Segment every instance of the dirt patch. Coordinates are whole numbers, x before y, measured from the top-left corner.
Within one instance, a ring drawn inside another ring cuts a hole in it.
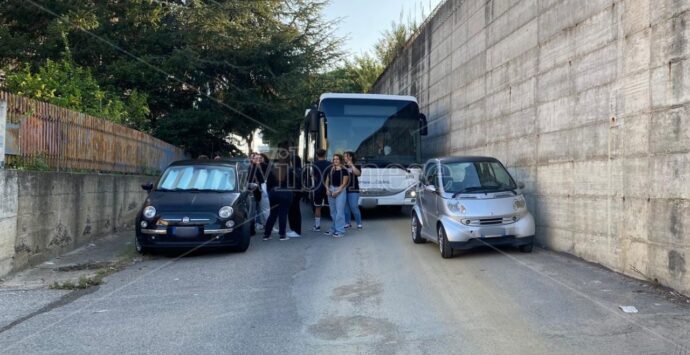
[[[309,332],[320,339],[329,340],[340,340],[356,338],[371,338],[383,342],[392,342],[395,338],[396,326],[388,320],[358,315],[357,316],[339,317],[331,317],[322,319],[317,323],[309,327]]]
[[[331,299],[336,300],[346,300],[354,304],[359,305],[379,295],[383,292],[383,287],[381,283],[372,281],[367,279],[359,279],[356,283],[335,288],[332,293]]]

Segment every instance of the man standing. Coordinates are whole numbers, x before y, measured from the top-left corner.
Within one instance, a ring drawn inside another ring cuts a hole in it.
[[[326,189],[324,181],[324,177],[327,176],[331,163],[326,160],[326,151],[323,149],[319,149],[316,153],[316,160],[313,165],[312,171],[314,198],[314,224],[313,231],[320,232],[321,211],[323,206],[327,206],[327,198]]]

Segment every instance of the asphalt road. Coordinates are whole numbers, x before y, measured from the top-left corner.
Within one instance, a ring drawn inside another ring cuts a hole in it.
[[[435,244],[414,245],[409,237],[407,217],[391,213],[376,213],[367,217],[364,230],[352,232],[339,240],[308,232],[301,238],[287,241],[254,239],[246,254],[206,253],[184,257],[156,256],[109,277],[106,284],[72,298],[57,307],[43,311],[0,332],[0,354],[91,354],[96,353],[203,354],[223,353],[268,354],[374,353],[378,354],[517,353],[603,353],[610,354],[655,353],[687,354],[690,347],[690,306],[685,299],[568,256],[538,249],[530,255],[513,250],[484,250],[461,254],[450,260],[442,260]],[[636,305],[638,314],[624,314],[619,305]]]

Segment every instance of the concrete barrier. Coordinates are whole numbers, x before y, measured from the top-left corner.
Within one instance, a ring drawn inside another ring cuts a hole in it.
[[[135,215],[147,195],[139,185],[153,179],[149,177],[126,175],[107,175],[17,171],[0,169],[0,276],[38,264],[50,258],[67,252],[84,245],[95,239],[117,231],[132,229]]]
[[[374,92],[416,95],[429,119],[429,134],[424,143],[425,155],[493,155],[505,162],[513,174],[526,183],[530,209],[536,213],[539,240],[548,247],[573,254],[631,276],[660,282],[690,296],[690,108],[690,2],[669,0],[449,0],[444,2],[376,83]]]

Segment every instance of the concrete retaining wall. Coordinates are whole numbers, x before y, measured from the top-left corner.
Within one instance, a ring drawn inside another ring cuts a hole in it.
[[[690,2],[671,0],[447,0],[377,82],[374,92],[416,95],[430,120],[430,133],[424,145],[426,156],[452,154],[483,154],[499,157],[517,178],[526,182],[529,204],[537,219],[539,240],[548,247],[573,254],[634,277],[651,279],[690,294],[690,91]]]
[[[116,175],[76,174],[64,173],[12,171],[0,169],[0,276],[40,263],[50,258],[72,250],[93,240],[119,230],[133,228],[135,215],[147,195],[140,187],[143,182],[151,181],[151,177]]]

